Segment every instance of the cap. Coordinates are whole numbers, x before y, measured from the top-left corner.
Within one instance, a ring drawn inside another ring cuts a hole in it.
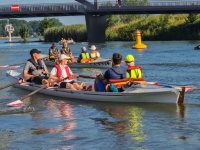
[[[86,47],[82,47],[82,51],[85,52],[86,52]]]
[[[134,59],[133,55],[129,54],[128,54],[125,59],[126,62],[130,62],[134,61]]]
[[[56,46],[56,43],[53,43],[52,46]]]
[[[95,45],[92,45],[90,49],[92,50],[96,50],[96,49]]]
[[[60,62],[62,59],[69,59],[71,58],[65,55],[66,54],[61,54],[59,58]]]
[[[30,52],[31,55],[35,53],[41,53],[41,51],[39,51],[36,49],[32,49]]]

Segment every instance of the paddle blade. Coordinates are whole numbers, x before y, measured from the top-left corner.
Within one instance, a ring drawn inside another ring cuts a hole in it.
[[[16,100],[16,101],[9,103],[6,105],[14,107],[15,106],[19,106],[24,103],[20,100]]]
[[[5,66],[0,66],[0,68],[5,68],[9,66],[7,65]]]
[[[21,67],[22,66],[8,66],[8,68],[12,68],[13,69]]]

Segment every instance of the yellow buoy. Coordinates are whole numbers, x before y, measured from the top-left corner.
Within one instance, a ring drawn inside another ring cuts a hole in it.
[[[132,46],[132,49],[146,49],[147,47],[145,44],[141,43],[141,34],[139,30],[137,28],[136,35],[136,44]]]

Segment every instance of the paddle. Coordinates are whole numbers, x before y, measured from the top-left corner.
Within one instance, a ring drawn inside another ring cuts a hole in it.
[[[105,92],[105,85],[103,81],[99,78],[99,75],[98,77],[99,81],[98,81],[96,85],[97,85],[97,87],[100,92]],[[85,75],[76,75],[74,76],[85,78],[96,79],[96,77],[89,76]]]
[[[22,80],[21,78],[20,80],[15,82],[0,88],[0,90],[5,89],[6,88],[17,84],[20,83],[20,81],[21,79]],[[30,79],[30,77],[24,80],[25,81],[26,81]],[[37,75],[32,78],[34,78],[40,75]],[[23,82],[21,82],[21,83],[22,83]]]
[[[89,76],[85,75],[76,75],[74,76],[85,78],[96,79],[96,77]]]
[[[21,98],[19,99],[21,100],[17,100],[6,105],[11,106],[18,106],[24,103],[22,101],[27,98],[36,93],[43,89],[47,88],[49,86],[45,85],[40,88],[36,90],[25,96]],[[53,83],[58,81],[59,80],[61,79],[59,78],[55,80],[54,80],[51,82],[49,83]]]

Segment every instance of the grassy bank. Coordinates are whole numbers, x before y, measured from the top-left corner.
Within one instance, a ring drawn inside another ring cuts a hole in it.
[[[61,40],[61,38],[66,38],[64,39],[72,38],[75,40],[73,41],[82,42],[80,41],[85,41],[87,40],[87,36],[86,25],[80,24],[79,25],[75,25],[67,26],[58,27],[48,28],[49,29],[45,30],[44,35],[45,42],[57,42]]]
[[[198,19],[192,23],[186,21],[188,16],[189,15],[183,14],[179,15],[165,15],[151,16],[145,19],[142,19],[122,26],[122,25],[112,27],[106,30],[106,40],[109,41],[128,41],[135,40],[136,36],[135,35],[136,30],[138,29],[141,31],[143,40],[196,40],[200,39],[200,20]],[[196,17],[199,18],[199,16]]]
[[[108,28],[107,27],[106,34],[106,40],[109,41],[130,41],[135,40],[136,36],[135,35],[136,30],[138,29],[141,31],[143,40],[195,40],[199,40],[200,38],[200,15],[197,15],[195,21],[188,21],[188,14],[180,14],[178,15],[152,15],[147,18],[131,22],[127,24],[122,24]],[[46,42],[56,42],[63,38],[67,39],[68,38],[72,38],[76,41],[79,42],[83,41],[87,41],[87,36],[86,25],[71,25],[73,26],[56,27],[47,29],[45,32],[44,37]]]

